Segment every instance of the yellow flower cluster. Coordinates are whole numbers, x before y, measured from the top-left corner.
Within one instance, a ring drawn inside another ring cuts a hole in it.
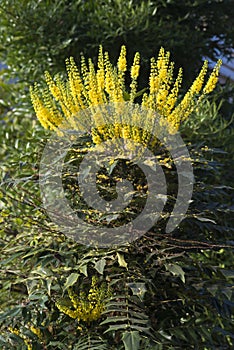
[[[43,335],[40,329],[32,325],[29,325],[30,330],[41,340],[43,339]]]
[[[19,329],[11,327],[8,327],[8,329],[11,333],[16,335],[23,339],[24,342],[27,347],[28,350],[32,350],[33,349],[32,347],[31,340],[19,331]]]
[[[126,47],[122,46],[116,68],[111,64],[108,53],[103,51],[100,46],[98,58],[97,69],[90,58],[86,64],[85,58],[81,56],[81,66],[79,70],[72,58],[66,60],[67,80],[65,81],[58,75],[53,78],[47,71],[44,75],[48,87],[40,91],[37,84],[30,88],[32,102],[38,118],[44,128],[57,130],[64,121],[76,122],[74,128],[83,130],[84,124],[84,114],[78,113],[97,106],[106,105],[113,102],[123,102],[129,99],[132,104],[139,95],[137,91],[137,81],[140,69],[140,53],[136,53],[130,71],[131,80],[129,92],[125,83],[125,74],[127,70]],[[151,69],[149,79],[149,92],[143,94],[141,105],[144,109],[155,112],[170,124],[174,131],[178,129],[182,121],[188,117],[203,97],[214,89],[217,82],[221,61],[218,61],[204,87],[208,64],[206,60],[199,74],[188,91],[179,103],[178,100],[179,90],[182,83],[182,69],[180,69],[175,80],[173,76],[174,70],[174,63],[170,61],[170,53],[161,48],[157,59],[151,58]],[[113,117],[111,125],[107,125],[101,111],[92,114],[91,132],[94,144],[99,144],[106,140],[120,137],[125,138],[130,138],[137,142],[146,143],[150,138],[146,137],[145,133],[131,126],[121,124],[120,118]],[[151,117],[155,118],[155,114],[150,113]]]
[[[68,289],[68,294],[73,307],[72,309],[58,302],[56,304],[57,308],[62,312],[70,317],[79,321],[81,320],[89,324],[91,322],[96,320],[101,317],[101,315],[105,308],[105,299],[111,294],[104,284],[101,285],[101,287],[98,287],[98,281],[96,277],[93,277],[91,287],[87,296],[84,291],[81,291],[78,296],[72,289]]]
[[[219,60],[218,61],[213,70],[203,90],[203,93],[206,94],[207,94],[213,91],[217,83],[218,79],[219,72],[222,62],[223,61]]]

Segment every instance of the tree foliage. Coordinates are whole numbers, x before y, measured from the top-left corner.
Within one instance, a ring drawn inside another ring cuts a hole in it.
[[[30,83],[41,77],[46,68],[53,72],[63,71],[65,58],[72,56],[79,61],[81,51],[88,57],[95,58],[100,44],[108,51],[113,59],[117,58],[121,44],[129,46],[129,55],[131,59],[135,51],[142,51],[145,62],[151,57],[156,55],[161,46],[172,52],[174,61],[180,66],[184,67],[187,77],[191,79],[199,67],[204,56],[214,60],[221,54],[230,55],[234,36],[232,21],[234,15],[233,11],[232,0],[192,1],[159,0],[129,1],[116,0],[100,1],[86,1],[78,0],[70,1],[64,0],[22,1],[16,0],[12,1],[2,0],[0,8],[1,18],[1,57],[11,68],[11,75],[16,76],[22,80]],[[145,69],[149,68],[145,64]]]
[[[85,1],[2,1],[0,6],[1,16],[1,57],[8,63],[8,69],[1,72],[0,98],[1,180],[0,194],[1,304],[0,324],[1,328],[0,347],[4,349],[49,349],[93,349],[133,350],[154,349],[231,349],[234,340],[233,327],[233,172],[233,112],[228,97],[234,86],[220,87],[211,100],[205,100],[201,109],[194,112],[180,130],[191,154],[196,180],[192,201],[185,219],[173,234],[165,234],[165,222],[171,206],[166,206],[164,220],[132,244],[111,249],[97,249],[85,246],[67,238],[52,224],[42,205],[38,181],[38,168],[43,147],[49,134],[41,129],[28,102],[29,98],[27,86],[41,77],[45,69],[64,72],[64,59],[72,54],[78,61],[81,50],[85,55],[95,57],[100,43],[109,50],[111,59],[115,60],[122,42],[130,46],[129,56],[138,49],[145,59],[155,54],[161,45],[170,50],[179,65],[187,67],[185,74],[199,64],[202,55],[214,55],[213,48],[219,43],[209,40],[214,34],[223,38],[221,51],[225,52],[231,44],[232,33],[231,20],[232,2],[214,1],[106,1],[101,2]],[[105,287],[111,292],[106,294],[105,307],[100,318],[89,322],[72,318],[56,306],[60,303],[70,310],[75,309],[68,292],[89,294],[93,276],[97,279],[99,288]],[[111,180],[107,174],[98,180],[99,188],[107,199],[114,196],[115,188],[111,185],[126,173],[117,166]],[[177,184],[174,164],[163,162],[163,170],[170,183],[171,204],[175,203]],[[75,183],[71,181],[73,171],[68,157],[67,169],[72,173],[64,172],[64,181],[68,195],[72,200]],[[139,187],[145,185],[142,175],[133,168],[128,175],[130,180]],[[91,142],[89,134],[71,152],[81,159],[86,142]],[[146,195],[144,189],[140,188],[139,196],[135,198],[133,210],[138,210],[137,202]],[[92,212],[88,212],[90,220],[99,220],[99,216],[94,217]],[[163,148],[160,155],[164,159],[169,155]],[[9,77],[18,79],[8,85]],[[80,206],[80,210],[85,212],[86,207]]]

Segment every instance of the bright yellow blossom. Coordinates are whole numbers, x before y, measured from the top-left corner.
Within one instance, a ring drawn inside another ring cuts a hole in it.
[[[43,336],[43,335],[40,329],[32,325],[29,325],[30,330],[41,340],[42,340]]]
[[[200,72],[188,91],[178,104],[179,89],[182,83],[182,68],[179,72],[175,81],[173,77],[174,63],[170,61],[170,53],[161,48],[157,59],[152,58],[149,80],[149,92],[143,94],[141,104],[143,108],[149,111],[147,117],[143,120],[141,129],[137,130],[134,124],[134,120],[139,120],[140,116],[135,115],[131,117],[131,125],[122,124],[118,114],[113,114],[112,120],[108,119],[109,123],[105,126],[106,122],[105,115],[97,111],[94,107],[106,105],[113,102],[123,102],[129,99],[132,104],[139,95],[137,91],[137,81],[140,69],[140,54],[136,52],[130,72],[131,81],[129,88],[125,83],[125,74],[127,70],[126,47],[122,45],[116,68],[111,64],[108,53],[103,51],[101,46],[99,50],[97,69],[90,58],[87,65],[85,58],[81,56],[81,68],[79,69],[72,58],[66,60],[66,66],[68,79],[65,81],[57,75],[53,79],[47,71],[45,77],[48,88],[40,91],[36,83],[30,90],[33,106],[40,122],[44,128],[59,131],[59,125],[64,125],[64,121],[69,121],[70,125],[81,130],[85,129],[84,124],[88,126],[88,119],[84,118],[86,109],[94,112],[88,117],[91,118],[90,130],[94,144],[99,144],[106,140],[121,137],[126,139],[130,138],[145,145],[151,142],[151,138],[148,133],[144,131],[144,125],[153,125],[153,118],[160,117],[170,123],[170,130],[177,130],[182,122],[189,116],[204,96],[212,91],[217,83],[221,60],[218,61],[206,83],[205,78],[208,66],[207,60],[203,65]],[[153,110],[157,114],[151,113]]]
[[[219,72],[222,62],[223,61],[219,60],[218,61],[213,70],[203,90],[203,93],[206,94],[207,94],[213,91],[217,83],[218,79]]]
[[[126,51],[126,47],[122,45],[120,55],[118,61],[118,70],[121,72],[125,72],[127,69]]]
[[[63,313],[74,319],[81,320],[85,322],[89,323],[96,320],[101,317],[101,315],[105,308],[105,299],[109,296],[110,292],[103,283],[99,288],[98,285],[98,281],[95,275],[92,279],[91,287],[87,295],[84,291],[80,291],[78,296],[70,287],[68,290],[68,295],[72,304],[73,309],[64,305],[59,302],[56,303],[57,308]]]

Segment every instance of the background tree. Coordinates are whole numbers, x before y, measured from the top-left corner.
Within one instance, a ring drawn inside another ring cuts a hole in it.
[[[146,63],[150,57],[157,55],[161,46],[170,51],[177,65],[183,67],[188,80],[192,79],[200,66],[203,56],[214,60],[220,55],[230,55],[233,47],[234,30],[233,22],[234,12],[232,0],[215,0],[207,1],[201,0],[171,1],[163,0],[126,1],[118,0],[90,1],[75,0],[71,1],[66,0],[20,1],[16,0],[12,1],[4,0],[0,4],[1,24],[1,42],[0,46],[1,60],[5,61],[10,68],[10,75],[30,83],[41,77],[45,69],[52,69],[52,72],[63,71],[65,58],[72,56],[79,61],[81,51],[88,57],[95,58],[100,44],[108,51],[113,59],[117,58],[121,44],[128,44],[130,59],[135,51],[141,51],[143,59]]]

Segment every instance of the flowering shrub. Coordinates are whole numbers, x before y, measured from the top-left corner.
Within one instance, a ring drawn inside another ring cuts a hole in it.
[[[102,47],[100,47],[97,67],[97,71],[91,59],[89,59],[87,67],[84,56],[81,59],[81,70],[78,69],[72,57],[66,61],[68,79],[65,83],[58,75],[53,79],[47,71],[45,75],[46,82],[48,87],[41,92],[36,84],[31,90],[31,97],[34,108],[38,118],[43,127],[47,129],[57,130],[58,126],[64,121],[64,117],[68,119],[75,116],[79,117],[79,111],[94,106],[105,104],[112,102],[122,102],[128,100],[133,103],[140,94],[137,91],[137,81],[140,70],[140,54],[136,52],[130,71],[131,80],[129,92],[124,80],[127,69],[126,48],[124,45],[121,50],[117,65],[117,70],[110,62],[109,57],[107,52],[103,53]],[[219,60],[209,77],[205,85],[204,84],[205,77],[209,63],[205,61],[199,74],[188,91],[179,103],[178,93],[182,82],[182,69],[180,68],[175,82],[173,78],[174,63],[170,61],[170,53],[161,48],[157,60],[151,58],[151,67],[149,79],[149,92],[143,93],[141,105],[145,108],[156,112],[165,119],[177,130],[181,122],[189,116],[205,95],[211,92],[216,87],[221,60]],[[109,126],[94,127],[92,131],[92,137],[95,144],[101,143],[104,140],[115,137],[132,138],[136,141],[143,141],[143,145],[147,143],[142,132],[126,125],[122,125],[113,121],[113,124],[110,129]],[[77,120],[79,127],[82,128],[83,120]],[[94,114],[93,117],[95,123],[95,117],[99,119],[102,117]],[[152,118],[150,113],[148,119]]]
[[[11,182],[7,183],[10,201],[1,219],[1,228],[5,242],[2,260],[4,309],[0,317],[3,334],[0,338],[0,345],[5,349],[51,350],[56,348],[79,350],[83,349],[140,350],[180,349],[194,347],[204,349],[234,346],[231,316],[232,274],[231,268],[232,264],[228,250],[221,249],[210,240],[223,244],[226,239],[219,232],[230,238],[229,226],[220,221],[225,209],[224,202],[224,189],[220,187],[211,192],[210,181],[216,184],[217,172],[212,153],[209,163],[204,160],[204,155],[210,149],[190,146],[194,165],[199,180],[192,204],[196,207],[190,210],[185,221],[175,234],[167,235],[162,223],[128,246],[117,249],[99,249],[87,247],[70,240],[55,229],[42,208],[36,181],[32,185],[26,176],[10,188]],[[68,125],[83,126],[79,121],[80,111],[95,110],[95,106],[114,102],[129,101],[135,104],[140,103],[149,113],[143,123],[149,123],[148,118],[156,112],[173,126],[172,131],[177,130],[184,121],[188,122],[190,113],[195,113],[197,107],[205,109],[206,95],[215,87],[220,61],[205,83],[206,61],[198,76],[184,97],[179,96],[182,72],[173,80],[173,65],[169,60],[169,54],[162,49],[157,60],[152,59],[148,90],[137,91],[137,82],[140,72],[140,56],[136,53],[130,72],[131,81],[128,88],[124,78],[127,71],[126,49],[122,47],[117,67],[112,66],[107,55],[100,50],[97,70],[90,60],[87,66],[83,57],[80,71],[72,59],[67,60],[68,79],[65,81],[58,76],[53,78],[46,72],[47,89],[41,90],[37,84],[31,90],[31,97],[38,117],[43,127],[56,131],[68,121]],[[144,134],[144,129],[135,129],[127,124],[113,123],[113,127],[101,126],[93,113],[93,127],[88,136],[88,145],[97,144],[114,137],[130,138],[147,146],[152,142],[149,136]],[[134,186],[141,191],[135,202],[141,203],[148,191],[140,171],[133,167],[130,178],[136,176]],[[76,205],[81,208],[83,203],[74,195],[76,188],[69,175],[69,166],[63,173],[64,187],[69,187]],[[167,177],[172,176],[175,168],[167,154],[157,155]],[[100,189],[109,200],[106,188],[112,189],[108,174],[98,174]],[[85,138],[71,150],[71,157],[83,158]],[[20,231],[12,240],[12,231],[5,231],[10,218]],[[118,169],[113,176],[116,184],[126,173]],[[95,224],[101,221],[99,214],[92,212],[89,221]],[[176,187],[176,181],[172,182],[169,191],[170,199],[174,200],[171,187]],[[167,219],[169,210],[166,206],[163,219]],[[10,308],[7,304],[9,293],[12,298]],[[134,214],[135,208],[128,208],[129,213]],[[4,193],[2,204],[8,196]],[[193,135],[196,141],[200,141],[198,136]],[[23,204],[26,208],[18,212]],[[118,217],[117,224],[122,223]],[[21,185],[26,192],[21,191]]]

